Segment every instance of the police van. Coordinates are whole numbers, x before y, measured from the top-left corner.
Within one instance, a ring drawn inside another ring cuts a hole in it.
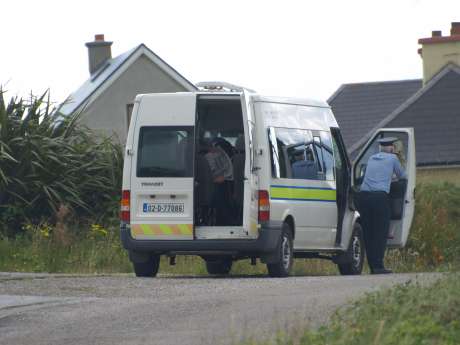
[[[351,165],[338,125],[327,103],[310,100],[267,97],[243,90],[239,92],[217,92],[209,91],[137,95],[135,101],[125,148],[121,210],[121,238],[137,276],[152,277],[157,274],[161,255],[167,256],[173,265],[177,255],[197,255],[204,259],[209,274],[228,274],[234,261],[249,258],[254,265],[258,259],[266,264],[270,276],[277,277],[289,276],[295,258],[320,258],[334,260],[341,274],[361,274],[365,256],[362,230],[358,213],[353,204],[353,192],[359,188],[369,156],[379,150],[377,140],[386,137],[397,137],[398,153],[408,176],[407,181],[395,182],[391,192],[392,216],[388,245],[392,247],[405,247],[414,212],[415,175],[415,151],[413,128],[379,129]],[[215,177],[210,160],[220,154],[230,163],[232,171],[224,180]]]

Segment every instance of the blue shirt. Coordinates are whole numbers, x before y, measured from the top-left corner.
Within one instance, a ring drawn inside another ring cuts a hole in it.
[[[395,174],[398,179],[406,179],[407,176],[400,163],[398,158],[395,154],[380,152],[373,155],[369,158],[365,173],[364,180],[361,186],[361,191],[383,191],[389,194],[393,174]]]

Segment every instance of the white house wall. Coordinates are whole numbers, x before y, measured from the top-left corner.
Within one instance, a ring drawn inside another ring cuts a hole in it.
[[[133,102],[136,95],[143,93],[176,92],[187,91],[186,89],[143,55],[141,55],[138,59],[129,66],[114,82],[85,109],[82,118],[82,122],[89,127],[106,135],[115,135],[123,145],[126,139],[128,126],[127,119],[127,105]]]

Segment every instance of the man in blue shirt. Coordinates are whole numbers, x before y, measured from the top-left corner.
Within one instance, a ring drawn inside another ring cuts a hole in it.
[[[392,180],[394,176],[399,179],[407,179],[406,173],[403,169],[397,156],[394,152],[394,142],[398,140],[397,138],[389,137],[380,139],[378,141],[380,145],[380,152],[371,156],[368,161],[363,181],[359,192],[356,199],[357,208],[360,213],[363,228],[364,238],[368,262],[372,274],[385,274],[393,272],[384,268],[384,257],[390,222],[391,214],[389,194]]]

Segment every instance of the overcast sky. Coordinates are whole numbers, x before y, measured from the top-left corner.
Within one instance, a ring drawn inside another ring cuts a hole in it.
[[[48,1],[4,0],[0,7],[2,34],[0,61],[0,83],[12,94],[40,93],[50,88],[53,101],[61,102],[89,77],[86,42],[93,40],[95,34],[105,34],[105,40],[113,41],[112,50],[113,57],[143,42],[191,82],[221,80],[248,87],[267,95],[306,97],[326,100],[342,83],[420,78],[422,74],[421,60],[417,52],[419,38],[431,36],[431,30],[441,30],[447,36],[452,21],[460,21],[460,0],[395,0],[375,1],[369,0],[265,1],[177,1],[142,1],[138,0],[120,1]]]

